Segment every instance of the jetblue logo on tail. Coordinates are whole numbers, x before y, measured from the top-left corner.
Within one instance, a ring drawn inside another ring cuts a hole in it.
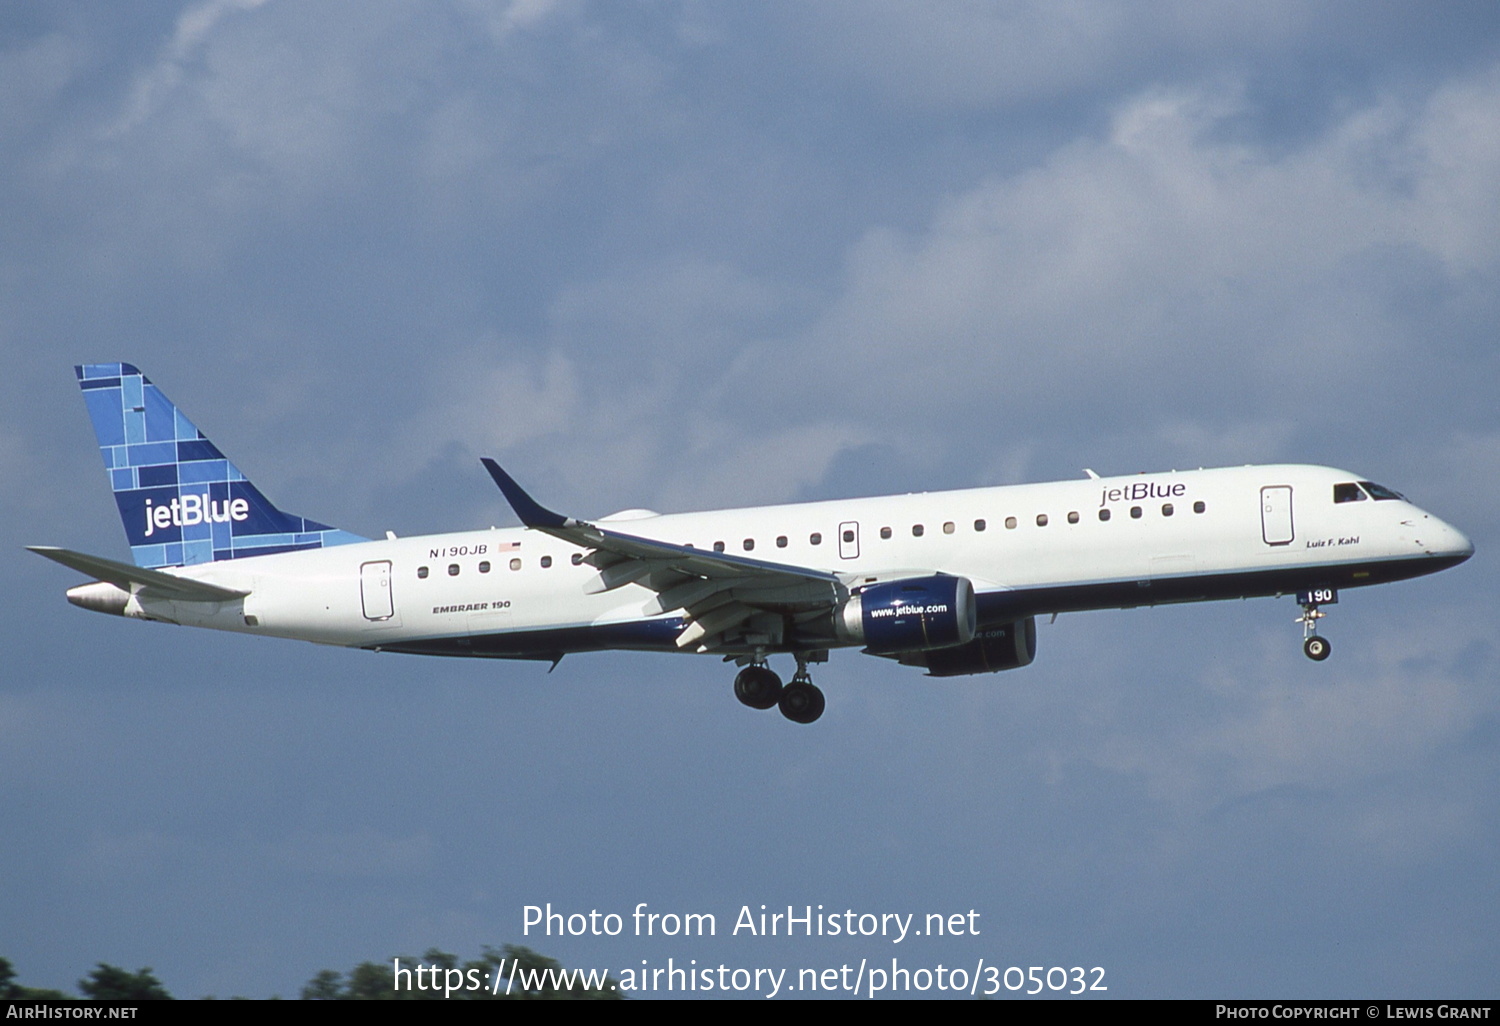
[[[151,537],[157,528],[190,526],[202,523],[226,523],[232,521],[246,521],[249,516],[249,503],[243,498],[228,499],[222,502],[213,501],[208,494],[198,495],[189,494],[172,499],[169,504],[153,506],[151,498],[146,499],[144,510],[145,526],[144,537]]]
[[[354,534],[276,508],[140,371],[129,363],[84,364],[75,369],[136,565],[151,568],[187,565],[366,541]]]

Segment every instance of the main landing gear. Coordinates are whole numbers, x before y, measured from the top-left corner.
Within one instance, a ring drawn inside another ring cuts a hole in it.
[[[764,710],[777,705],[784,690],[781,680],[765,663],[748,665],[738,673],[734,682],[734,692],[739,701],[753,709]]]
[[[824,712],[826,701],[822,691],[813,684],[807,669],[807,658],[801,653],[796,655],[798,667],[792,681],[784,686],[778,676],[761,660],[744,667],[735,678],[734,691],[737,698],[748,707],[762,710],[777,706],[785,717],[794,722],[807,724],[816,721]]]
[[[1321,604],[1337,603],[1337,592],[1330,588],[1319,588],[1300,593],[1297,597],[1303,611],[1302,615],[1293,622],[1303,624],[1304,632],[1303,650],[1308,658],[1315,661],[1322,661],[1328,658],[1331,653],[1331,643],[1317,634],[1317,621],[1327,615],[1319,608]]]

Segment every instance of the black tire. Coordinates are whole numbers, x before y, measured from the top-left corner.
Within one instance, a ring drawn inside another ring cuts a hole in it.
[[[1304,651],[1308,658],[1317,661],[1326,660],[1331,653],[1331,646],[1327,639],[1315,635],[1306,639],[1304,643]]]
[[[819,688],[810,683],[795,681],[783,689],[779,703],[780,710],[785,717],[794,722],[806,724],[814,722],[823,714],[826,703],[825,697]]]
[[[769,709],[777,705],[781,698],[784,690],[780,678],[766,666],[748,666],[740,671],[734,682],[734,692],[739,701],[752,708],[762,710]]]

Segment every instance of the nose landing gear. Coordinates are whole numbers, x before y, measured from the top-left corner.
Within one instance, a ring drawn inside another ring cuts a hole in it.
[[[1331,653],[1331,643],[1317,634],[1317,621],[1327,615],[1319,607],[1323,604],[1333,604],[1337,602],[1337,591],[1331,588],[1318,588],[1299,593],[1297,599],[1303,610],[1303,614],[1293,622],[1303,624],[1304,634],[1303,650],[1307,657],[1314,661],[1322,661],[1328,658]]]

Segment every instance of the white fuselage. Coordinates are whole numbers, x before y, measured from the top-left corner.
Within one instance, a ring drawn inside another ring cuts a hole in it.
[[[943,573],[972,581],[982,624],[1062,611],[1283,593],[1306,587],[1351,587],[1431,573],[1465,559],[1473,547],[1460,532],[1400,498],[1334,502],[1334,485],[1358,480],[1347,472],[1316,466],[1276,465],[1177,472],[667,515],[639,514],[601,520],[601,526],[644,538],[832,573],[852,589],[868,583]],[[536,529],[493,529],[370,542],[203,564],[174,573],[250,593],[243,599],[218,603],[132,598],[126,615],[345,646],[533,657],[602,648],[671,649],[682,611],[659,610],[656,593],[637,583],[590,593],[600,571],[581,559],[587,551]],[[467,653],[464,638],[515,638],[515,643]],[[451,641],[455,648],[421,647]]]

